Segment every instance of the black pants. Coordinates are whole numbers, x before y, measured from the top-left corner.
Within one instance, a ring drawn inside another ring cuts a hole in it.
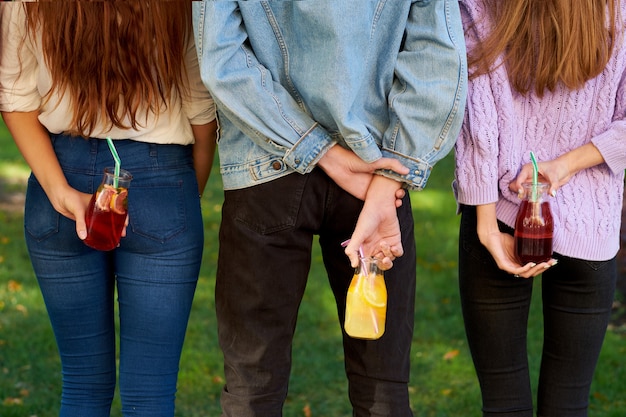
[[[221,400],[224,415],[234,417],[281,417],[283,403],[286,398],[291,364],[291,349],[298,310],[305,288],[310,266],[313,237],[318,235],[330,284],[336,300],[339,321],[343,323],[346,293],[353,271],[340,244],[352,234],[363,203],[341,189],[319,169],[307,175],[293,174],[265,184],[245,189],[225,192],[216,288],[216,303],[220,344],[224,354],[226,383]],[[398,213],[403,234],[404,256],[394,261],[394,267],[385,273],[389,299],[385,334],[378,341],[366,341],[343,337],[346,370],[349,381],[349,392],[355,416],[378,416],[401,417],[411,416],[408,398],[409,362],[414,314],[416,257],[411,206],[407,195]]]
[[[463,210],[460,230],[459,253],[459,270],[460,292],[467,336],[483,397],[483,416],[529,417],[533,416],[533,400],[531,392],[527,351],[527,326],[533,283],[533,279],[516,278],[498,268],[490,254],[478,240],[475,208],[465,206]],[[555,255],[559,263],[542,274],[542,289],[544,332],[544,342],[538,386],[537,415],[544,417],[587,417],[590,387],[610,316],[616,282],[616,260],[595,262]],[[512,233],[511,229],[501,223],[501,231]]]

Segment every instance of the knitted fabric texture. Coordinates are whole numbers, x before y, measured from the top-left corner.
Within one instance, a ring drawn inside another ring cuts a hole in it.
[[[468,101],[463,128],[455,148],[456,158],[455,192],[458,204],[473,205],[496,203],[497,218],[513,227],[520,201],[515,193],[508,190],[509,183],[514,180],[523,165],[530,162],[530,151],[534,152],[539,161],[552,160],[569,151],[590,142],[596,146],[604,158],[606,163],[578,172],[550,200],[555,222],[554,251],[562,255],[589,260],[608,260],[618,252],[626,154],[626,49],[620,36],[609,62],[604,71],[581,88],[573,91],[561,86],[539,98],[533,91],[522,96],[511,88],[504,66],[500,65],[490,73],[469,81]],[[466,40],[469,51],[487,32],[490,26],[485,18],[483,0],[460,0],[466,33]],[[621,19],[626,18],[626,7],[622,2]],[[625,22],[618,27],[626,27]]]

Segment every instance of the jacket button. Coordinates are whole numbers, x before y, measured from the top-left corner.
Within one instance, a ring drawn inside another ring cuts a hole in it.
[[[282,167],[282,163],[278,161],[274,161],[272,164],[272,168],[275,170],[280,170]]]

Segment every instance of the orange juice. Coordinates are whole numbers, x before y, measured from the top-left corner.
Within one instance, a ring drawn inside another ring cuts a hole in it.
[[[384,278],[382,272],[378,270],[374,260],[374,270],[370,267],[364,273],[362,266],[356,270],[348,290],[346,301],[346,307],[344,328],[347,334],[353,338],[370,339],[378,339],[383,335],[385,328],[387,301],[387,293]],[[366,260],[362,263],[370,262]]]

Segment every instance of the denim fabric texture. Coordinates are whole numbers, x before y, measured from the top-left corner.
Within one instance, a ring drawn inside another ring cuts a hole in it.
[[[308,175],[293,174],[266,184],[240,190],[226,191],[222,217],[216,288],[216,307],[219,326],[219,342],[224,354],[226,383],[221,399],[224,417],[282,417],[282,407],[286,398],[291,367],[291,351],[298,310],[307,282],[314,236],[318,235],[328,279],[335,298],[339,322],[343,323],[347,290],[354,273],[340,243],[351,235],[363,203],[345,192],[317,168]],[[385,332],[380,339],[372,341],[354,339],[343,333],[343,342],[350,397],[355,416],[408,417],[413,415],[409,407],[408,391],[410,352],[413,331],[416,267],[414,232],[410,200],[407,194],[398,212],[405,255],[394,260],[394,267],[384,274],[388,293],[388,307]]]
[[[396,158],[411,170],[406,177],[387,171],[381,173],[405,183],[408,188],[419,189],[424,187],[434,164],[452,149],[462,122],[467,84],[467,68],[459,8],[456,1],[319,0],[315,1],[194,1],[194,24],[202,77],[217,105],[222,139],[219,148],[222,176],[225,189],[239,189],[270,181],[294,172],[309,173],[331,145],[337,144],[349,148],[368,163],[383,156]]]
[[[470,349],[483,394],[483,417],[532,417],[535,405],[538,417],[586,417],[592,380],[611,313],[617,271],[615,258],[608,261],[589,261],[553,254],[559,262],[541,275],[541,293],[543,308],[544,338],[538,385],[538,399],[533,403],[527,348],[527,327],[534,280],[514,277],[498,268],[489,252],[479,241],[476,231],[476,214],[474,206],[462,206],[459,248],[459,281],[463,315]],[[501,232],[514,233],[510,227],[500,223]]]
[[[119,383],[123,416],[172,417],[180,356],[199,271],[203,247],[203,229],[196,178],[192,163],[190,146],[152,144],[121,140],[115,142],[122,164],[133,176],[128,199],[129,225],[119,247],[109,252],[99,252],[88,247],[76,236],[75,223],[56,212],[34,176],[29,178],[25,214],[25,232],[28,249],[50,318],[60,353],[63,378],[61,417],[109,417],[116,381],[116,339],[114,305],[116,296],[119,307]],[[101,180],[104,167],[115,164],[105,141],[52,135],[54,149],[71,186],[86,193],[94,193]]]

